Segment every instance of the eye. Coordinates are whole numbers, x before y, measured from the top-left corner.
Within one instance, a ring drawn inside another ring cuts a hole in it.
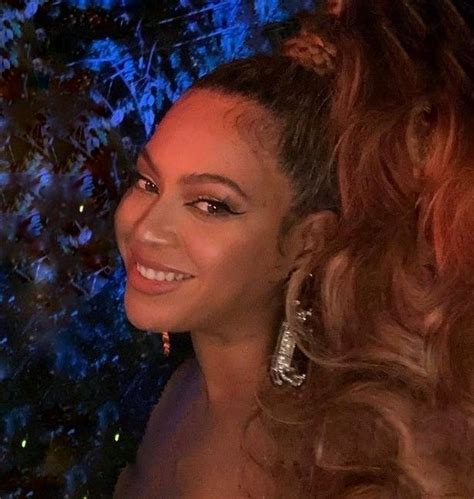
[[[212,216],[217,217],[228,216],[232,214],[239,214],[238,212],[234,212],[225,202],[213,199],[203,197],[199,197],[198,200],[190,204],[194,205],[201,204],[207,204],[211,211],[198,209],[206,216]]]
[[[139,173],[139,172],[135,170],[130,173],[130,186],[143,190],[147,192],[154,192],[158,193],[159,191],[157,186],[150,180]],[[138,183],[141,182],[141,184]]]

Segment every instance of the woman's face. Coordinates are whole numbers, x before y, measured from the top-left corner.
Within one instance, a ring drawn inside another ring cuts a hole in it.
[[[291,249],[287,248],[283,257],[277,250],[277,236],[280,223],[291,202],[291,189],[287,178],[279,172],[273,142],[261,119],[266,113],[258,105],[208,90],[194,90],[176,103],[161,122],[138,160],[137,169],[140,176],[124,195],[115,213],[115,231],[119,249],[127,270],[125,305],[128,318],[138,329],[160,331],[181,331],[218,328],[220,324],[241,323],[251,321],[282,303],[281,280],[287,276],[293,259]],[[158,275],[141,276],[137,270],[137,261],[145,267],[157,270],[163,265],[194,277],[164,284],[147,279]]]

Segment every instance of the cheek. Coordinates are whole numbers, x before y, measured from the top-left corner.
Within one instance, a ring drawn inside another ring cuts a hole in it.
[[[280,262],[277,250],[276,234],[271,231],[259,231],[253,234],[248,232],[248,228],[239,227],[234,231],[227,230],[210,237],[208,233],[202,237],[188,237],[188,251],[194,257],[196,266],[205,274],[215,277],[220,286],[248,286],[250,280],[254,286],[256,282],[269,282],[273,280],[272,275]]]

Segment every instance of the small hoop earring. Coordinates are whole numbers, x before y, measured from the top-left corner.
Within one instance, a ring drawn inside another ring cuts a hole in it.
[[[279,386],[288,385],[292,387],[301,387],[307,378],[307,373],[300,371],[295,361],[295,355],[297,348],[295,337],[289,326],[288,322],[285,318],[281,325],[277,342],[272,361],[270,371],[271,379],[274,385]],[[312,315],[312,308],[307,309],[300,309],[296,314],[297,320],[302,326],[306,327],[306,322]],[[298,308],[301,305],[300,301],[296,299],[295,303]],[[314,277],[310,273],[309,277]]]
[[[163,353],[167,358],[170,354],[170,351],[171,349],[169,332],[165,331],[163,331],[162,334],[162,343]]]

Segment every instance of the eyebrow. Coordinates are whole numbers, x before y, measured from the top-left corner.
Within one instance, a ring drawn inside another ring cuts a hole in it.
[[[248,194],[241,188],[237,182],[226,176],[212,173],[193,173],[183,176],[179,180],[179,184],[184,185],[188,185],[210,183],[217,183],[226,185],[232,189],[245,199],[249,200]],[[159,168],[152,160],[146,148],[144,148],[139,154],[138,158],[142,157],[149,166],[156,171],[159,177],[160,175]]]

